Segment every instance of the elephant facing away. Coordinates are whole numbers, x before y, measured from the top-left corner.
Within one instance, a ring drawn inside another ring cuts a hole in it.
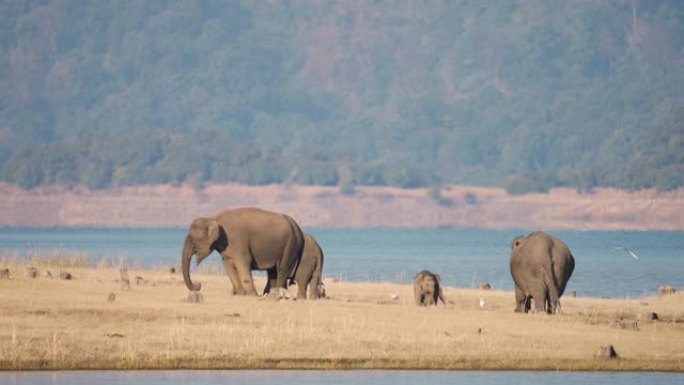
[[[291,276],[300,258],[304,244],[303,234],[297,223],[289,216],[256,208],[239,208],[223,211],[211,217],[200,217],[193,220],[189,228],[185,241],[182,256],[182,267],[184,280],[189,290],[196,291],[201,290],[201,284],[192,282],[189,270],[192,256],[196,255],[197,265],[215,249],[222,257],[224,268],[233,286],[233,292],[238,295],[257,295],[252,276],[252,270],[262,270],[273,271],[269,275],[270,285],[285,290],[288,276]]]
[[[319,244],[311,234],[304,233],[304,248],[298,265],[293,277],[292,281],[296,282],[298,287],[297,299],[307,299],[307,285],[308,287],[308,298],[311,300],[319,299],[324,290],[321,290],[322,282],[322,271],[324,259],[324,254]],[[269,293],[271,280],[269,279],[264,290],[264,294]]]
[[[535,231],[526,236],[519,236],[514,238],[511,245],[510,264],[510,270],[515,286],[516,312],[528,312],[531,307],[530,300],[533,299],[535,311],[544,311],[548,313],[557,313],[560,309],[559,299],[562,295],[575,267],[574,257],[564,242],[541,231]]]
[[[446,303],[444,299],[440,284],[442,278],[437,274],[435,274],[427,270],[424,270],[417,273],[413,278],[414,296],[415,302],[417,306],[422,306],[437,305],[438,300],[442,300],[442,303]]]

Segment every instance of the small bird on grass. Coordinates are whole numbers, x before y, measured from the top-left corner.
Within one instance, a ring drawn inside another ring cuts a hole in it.
[[[479,302],[479,304],[480,310],[484,310],[485,306],[485,302],[484,298],[480,297]]]

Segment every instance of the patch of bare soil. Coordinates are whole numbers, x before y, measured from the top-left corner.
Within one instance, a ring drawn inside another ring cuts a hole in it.
[[[455,185],[444,187],[439,198],[433,198],[426,189],[402,189],[391,187],[356,187],[354,194],[343,194],[338,187],[288,185],[248,186],[232,184],[210,184],[199,190],[186,185],[160,185],[120,187],[99,191],[90,190],[83,187],[69,188],[54,186],[23,190],[12,185],[0,183],[0,226],[87,226],[120,227],[185,226],[195,217],[211,215],[223,209],[250,206],[288,213],[304,227],[428,227],[511,228],[609,230],[684,230],[684,188],[663,194],[650,189],[633,192],[610,189],[598,189],[591,193],[578,193],[572,189],[553,189],[549,193],[510,196],[502,189]]]

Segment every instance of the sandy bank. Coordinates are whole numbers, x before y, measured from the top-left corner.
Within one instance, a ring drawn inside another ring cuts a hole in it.
[[[632,299],[562,298],[563,315],[514,314],[513,293],[446,287],[445,293],[450,305],[433,308],[419,308],[413,305],[411,286],[386,283],[371,284],[325,281],[329,299],[318,301],[272,300],[230,296],[230,282],[225,276],[197,272],[192,276],[203,283],[203,304],[186,303],[187,291],[179,274],[172,274],[166,269],[129,271],[131,289],[122,286],[117,268],[64,268],[74,275],[72,280],[58,279],[59,266],[38,266],[38,278],[30,278],[25,274],[26,265],[2,263],[11,269],[11,277],[0,281],[0,370],[56,369],[273,368],[528,369],[573,370],[684,370],[684,296],[680,293],[659,297]],[[620,359],[596,358],[599,347],[606,344],[614,345]],[[661,320],[652,322],[643,315],[655,311]],[[479,308],[480,297],[486,302],[483,310]],[[52,279],[42,275],[51,269]],[[116,299],[108,301],[111,292]]]

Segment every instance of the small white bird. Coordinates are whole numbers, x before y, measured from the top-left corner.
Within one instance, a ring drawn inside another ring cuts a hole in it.
[[[484,298],[480,297],[479,302],[479,304],[480,310],[484,310],[485,305],[485,301]]]
[[[618,250],[622,250],[630,254],[635,260],[639,260],[639,258],[633,251],[628,248],[624,246],[615,246],[614,249]]]
[[[393,301],[398,301],[399,299],[399,295],[395,293],[396,294],[393,294],[390,296]]]

